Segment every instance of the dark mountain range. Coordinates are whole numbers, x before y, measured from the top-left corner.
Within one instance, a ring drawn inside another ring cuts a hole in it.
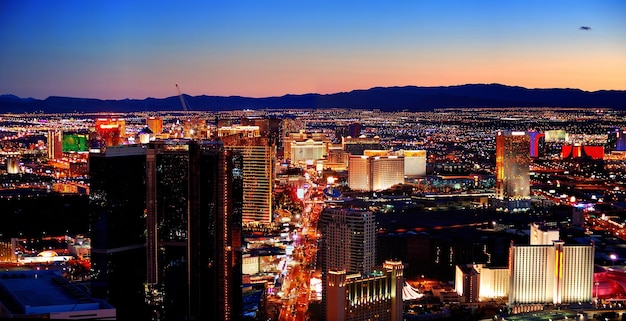
[[[235,96],[194,96],[184,95],[189,109],[195,111],[207,111],[253,109],[292,108],[330,108],[379,109],[385,111],[404,110],[417,111],[448,107],[607,107],[618,109],[626,109],[626,90],[589,92],[576,89],[532,89],[494,84],[471,84],[467,85],[440,87],[381,87],[330,94],[317,94],[287,95],[279,97],[254,98]],[[1,95],[0,100],[0,112],[43,112],[47,113],[82,112],[179,111],[183,111],[179,98],[175,96],[159,99],[155,98],[114,100],[60,97],[49,97],[43,100],[28,98],[24,99],[11,95]]]

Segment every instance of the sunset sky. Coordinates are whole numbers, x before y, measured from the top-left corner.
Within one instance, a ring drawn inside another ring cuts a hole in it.
[[[0,1],[0,93],[41,99],[51,96],[64,96],[107,99],[177,96],[176,82],[185,94],[261,97],[308,93],[330,93],[382,86],[442,86],[472,83],[497,83],[535,88],[578,88],[590,91],[605,89],[626,90],[626,1],[536,1],[530,0],[514,1],[235,1],[8,1]]]

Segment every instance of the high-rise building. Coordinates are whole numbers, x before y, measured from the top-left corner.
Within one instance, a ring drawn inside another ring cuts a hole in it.
[[[479,301],[480,289],[480,274],[471,263],[466,265],[457,265],[455,272],[455,291],[459,294],[461,302],[466,303],[473,303]]]
[[[151,117],[147,117],[146,122],[147,127],[156,135],[158,135],[162,133],[163,129],[163,120],[161,117],[157,116],[153,116]]]
[[[593,244],[585,245],[566,245],[560,240],[547,245],[511,245],[509,263],[510,282],[509,289],[509,307],[515,312],[524,311],[525,305],[564,304],[569,303],[588,302],[592,300],[594,268],[594,248]]]
[[[126,137],[125,128],[126,123],[125,119],[111,118],[99,118],[95,120],[95,132],[96,136],[95,139],[98,143],[99,147],[117,146],[123,143]]]
[[[352,190],[369,191],[378,191],[388,189],[394,185],[404,183],[404,158],[393,155],[388,155],[388,151],[382,150],[375,151],[371,150],[366,150],[363,155],[350,155],[348,165],[348,185]]]
[[[404,282],[402,261],[386,261],[381,270],[372,272],[366,275],[358,273],[348,275],[345,270],[329,270],[327,276],[327,297],[326,320],[344,320],[348,321],[373,320],[380,320],[399,321],[403,320],[403,290]]]
[[[529,137],[525,132],[513,131],[499,131],[496,136],[496,207],[510,211],[527,210],[530,206],[530,178],[529,174],[530,158],[530,141]]]
[[[591,302],[594,282],[594,244],[582,244],[570,245],[560,241],[559,230],[547,228],[540,224],[532,223],[530,231],[530,245],[516,245],[512,243],[509,250],[509,262],[508,267],[493,267],[482,264],[471,264],[457,267],[455,286],[456,290],[467,302],[508,297],[508,303],[513,313],[542,310],[546,304],[566,304],[584,302]]]
[[[553,241],[557,241],[560,239],[560,235],[559,230],[555,228],[551,228],[542,224],[534,223],[530,223],[530,245],[551,245]]]
[[[178,319],[199,320],[213,315],[221,320],[235,320],[240,318],[241,310],[241,179],[233,176],[240,171],[233,170],[241,165],[239,160],[218,141],[167,140],[151,142],[148,146],[146,161],[147,280],[150,291],[158,293],[157,298],[163,302],[162,316],[166,319]]]
[[[242,117],[241,122],[241,126],[258,126],[259,128],[260,136],[269,138],[269,139],[272,144],[282,146],[282,120],[277,118],[271,118],[249,117]]]
[[[268,137],[261,137],[256,134],[247,130],[249,128],[255,128],[258,134],[258,126],[244,126],[239,132],[236,128],[232,128],[227,132],[222,132],[221,140],[224,142],[225,149],[230,150],[237,154],[241,155],[242,162],[243,188],[243,199],[242,222],[246,223],[253,222],[257,222],[263,224],[271,224],[272,220],[272,206],[275,153],[275,148]],[[218,129],[219,134],[222,129]]]
[[[406,150],[401,153],[404,158],[404,175],[407,177],[411,177],[422,176],[426,175],[426,166],[427,162],[426,157],[426,150]]]
[[[615,151],[626,151],[626,129],[622,130],[618,129],[617,131],[616,129],[616,138]]]
[[[49,130],[47,137],[47,155],[49,159],[58,159],[62,158],[63,138],[62,131],[54,130]]]
[[[502,299],[508,297],[509,285],[509,269],[506,267],[494,267],[483,264],[467,264],[456,266],[455,285],[455,291],[459,294],[461,302],[469,303],[497,299]]]
[[[366,274],[374,270],[376,255],[376,225],[374,212],[337,208],[327,208],[322,211],[318,224],[318,229],[322,235],[319,250],[319,257],[322,274],[322,288],[324,294],[322,298],[322,308],[325,312],[327,299],[325,298],[327,282],[327,275],[329,270],[345,270],[349,274],[357,273]]]
[[[141,319],[198,320],[213,316],[221,320],[237,320],[241,318],[242,305],[241,294],[241,213],[242,201],[241,158],[225,150],[220,141],[167,140],[153,142],[148,145],[129,145],[122,147],[109,147],[101,153],[91,153],[90,158],[91,192],[90,200],[94,209],[91,220],[92,264],[94,271],[92,290],[94,296],[108,299],[118,310],[118,315],[123,318],[137,318],[138,312],[145,313]]]
[[[139,146],[126,146],[122,147],[112,147],[101,153],[91,153],[89,159],[90,191],[90,203],[92,210],[90,214],[91,246],[91,261],[93,272],[91,283],[92,296],[107,300],[117,309],[117,316],[122,319],[147,318],[147,314],[141,309],[144,305],[144,284],[146,277],[146,271],[144,267],[146,263],[145,214],[145,165],[146,159],[145,150]]]
[[[528,133],[530,137],[530,157],[532,158],[536,158],[540,156],[540,148],[541,142],[542,138],[545,142],[545,135],[546,134],[535,131],[529,131]]]

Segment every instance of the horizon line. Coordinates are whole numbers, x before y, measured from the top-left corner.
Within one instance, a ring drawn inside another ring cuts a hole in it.
[[[338,91],[330,93],[319,93],[315,92],[297,93],[287,93],[280,95],[259,96],[227,95],[218,95],[202,94],[194,95],[183,93],[181,94],[191,97],[199,97],[203,96],[212,97],[223,97],[227,98],[232,97],[248,98],[253,99],[278,98],[289,96],[294,96],[317,95],[323,96],[354,92],[357,91],[364,91],[381,88],[407,88],[411,87],[420,88],[446,88],[468,86],[477,86],[481,85],[490,86],[499,86],[532,90],[577,90],[589,93],[611,91],[626,91],[626,89],[602,89],[590,91],[572,87],[527,87],[516,85],[509,85],[495,82],[493,83],[470,83],[451,85],[436,85],[430,86],[408,85],[380,86],[375,86],[368,88],[358,88],[347,91]],[[99,98],[74,96],[52,95],[48,96],[45,98],[23,97],[9,93],[0,94],[0,97],[7,96],[13,96],[22,99],[45,100],[52,97],[59,98],[89,99],[105,101],[110,100],[116,101],[125,100],[165,99],[175,97],[179,95],[174,95],[163,97],[154,97],[150,96],[142,98],[132,98],[128,97],[122,98]]]

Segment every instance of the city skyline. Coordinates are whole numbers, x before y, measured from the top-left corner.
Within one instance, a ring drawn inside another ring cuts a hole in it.
[[[41,99],[51,96],[63,96],[108,99],[169,97],[177,94],[174,84],[178,83],[185,94],[200,95],[263,97],[316,92],[323,94],[382,86],[445,86],[472,83],[496,83],[533,88],[577,88],[588,91],[618,89],[626,89],[622,75],[626,67],[626,44],[620,40],[626,38],[625,3],[617,1],[592,2],[574,1],[539,2],[534,1],[500,3],[488,1],[466,3],[458,1],[399,3],[357,2],[337,3],[323,2],[286,4],[282,2],[181,4],[166,2],[149,3],[104,2],[88,3],[68,1],[60,3],[21,2],[4,4],[0,21],[0,40],[5,45],[0,52],[0,93]]]

